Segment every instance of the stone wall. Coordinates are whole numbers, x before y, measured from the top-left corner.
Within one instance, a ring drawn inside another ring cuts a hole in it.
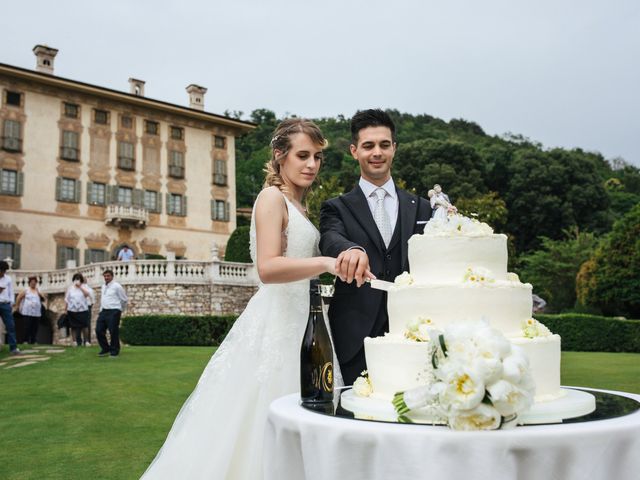
[[[206,315],[240,314],[258,287],[211,284],[207,285],[189,284],[143,284],[139,285],[124,285],[130,302],[124,315],[165,314]],[[69,345],[73,343],[71,337],[61,337],[61,332],[57,327],[56,322],[59,316],[64,310],[64,294],[48,294],[48,317],[52,323],[53,337],[52,344],[58,344]],[[95,336],[95,329],[100,303],[100,290],[96,289],[96,304],[92,310],[91,333],[92,343],[97,343]]]

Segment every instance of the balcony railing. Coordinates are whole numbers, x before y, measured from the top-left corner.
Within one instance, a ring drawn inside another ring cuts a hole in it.
[[[116,226],[132,226],[136,228],[145,228],[149,220],[148,210],[142,207],[113,204],[107,206],[105,213],[105,224]]]
[[[12,137],[6,136],[2,138],[2,147],[5,151],[16,152],[22,152],[22,139],[17,137]]]
[[[103,282],[103,272],[107,269],[114,271],[114,278],[121,284],[208,284],[258,286],[258,278],[256,270],[253,264],[217,261],[161,260],[134,260],[129,262],[115,261],[96,263],[80,267],[49,271],[38,271],[16,270],[10,272],[17,291],[21,291],[28,286],[28,278],[35,275],[39,281],[39,289],[44,293],[55,293],[64,292],[72,283],[72,278],[75,273],[80,273],[87,279],[87,283],[93,287],[99,287]]]

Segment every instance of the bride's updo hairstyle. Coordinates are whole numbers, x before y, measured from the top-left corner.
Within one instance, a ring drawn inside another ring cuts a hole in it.
[[[270,161],[266,163],[264,170],[266,174],[265,183],[265,187],[270,186],[275,186],[280,190],[285,192],[286,188],[280,172],[281,163],[288,153],[291,147],[291,136],[297,133],[303,133],[307,134],[313,143],[324,148],[327,142],[319,128],[315,123],[309,120],[300,118],[290,118],[284,120],[276,127],[270,144],[272,152]]]

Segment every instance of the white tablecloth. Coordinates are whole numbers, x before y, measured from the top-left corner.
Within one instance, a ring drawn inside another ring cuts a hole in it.
[[[511,430],[480,432],[458,432],[441,427],[384,423],[337,418],[308,411],[299,406],[299,396],[295,394],[279,398],[271,404],[266,431],[264,457],[265,480],[400,480],[405,479],[468,480],[472,479],[511,480],[640,480],[640,412],[614,419],[581,423],[519,427]],[[640,396],[621,392],[610,392],[639,400]]]

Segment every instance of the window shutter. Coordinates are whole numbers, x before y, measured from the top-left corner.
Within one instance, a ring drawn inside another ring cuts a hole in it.
[[[80,250],[76,248],[74,250],[74,259],[76,263],[76,266],[78,266],[80,265],[79,260],[80,254]]]
[[[158,213],[162,213],[162,196],[160,192],[155,192],[156,198],[156,208],[155,212]]]
[[[213,220],[217,219],[215,217],[215,200],[211,199],[213,200],[210,200],[210,207],[211,219]]]
[[[186,216],[187,214],[187,197],[188,196],[184,195],[182,197],[182,216]]]
[[[16,270],[20,269],[21,251],[21,245],[16,243],[14,245],[14,255],[12,269]]]
[[[75,180],[74,183],[74,202],[76,203],[80,203],[81,199],[81,184],[80,180]]]
[[[92,199],[93,191],[93,182],[89,181],[88,183],[87,181],[87,189],[86,200],[87,204],[93,204],[93,197]]]
[[[91,250],[89,249],[85,249],[84,252],[84,265],[89,265],[91,262]]]
[[[59,269],[64,268],[64,267],[66,263],[65,252],[66,252],[64,247],[62,246],[57,246],[56,253],[56,263],[57,269]]]
[[[56,177],[56,190],[55,197],[57,201],[61,201],[61,194],[62,182],[62,178],[60,177]]]
[[[168,193],[166,195],[165,193],[165,198],[166,210],[167,214],[172,214],[172,208],[170,195],[172,194]]]
[[[16,187],[16,194],[17,196],[21,196],[23,195],[24,183],[24,177],[23,172],[17,172]]]
[[[143,205],[143,191],[139,189],[133,189],[132,194],[132,202],[133,206],[138,207],[142,207]]]
[[[230,204],[229,202],[225,202],[225,218],[224,220],[228,222],[230,219]]]

